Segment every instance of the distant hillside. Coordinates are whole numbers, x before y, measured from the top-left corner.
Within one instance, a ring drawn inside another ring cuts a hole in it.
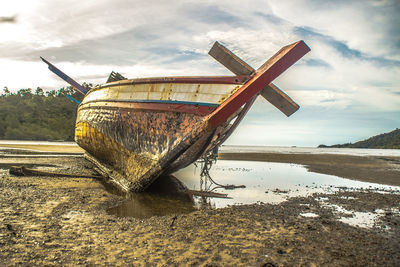
[[[76,116],[77,104],[68,99],[65,95],[67,94],[71,95],[76,99],[81,100],[82,96],[77,94],[72,88],[69,87],[45,92],[40,88],[37,88],[34,94],[31,89],[22,89],[15,93],[10,92],[7,88],[4,88],[4,93],[0,95],[0,139],[19,140],[61,140],[70,141],[74,140],[74,127]]]
[[[378,135],[365,140],[354,143],[331,145],[333,146],[320,145],[319,147],[345,148],[363,148],[396,149],[400,149],[400,129],[397,129],[391,132]]]

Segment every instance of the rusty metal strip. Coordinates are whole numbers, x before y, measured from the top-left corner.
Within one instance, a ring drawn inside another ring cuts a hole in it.
[[[267,85],[307,53],[311,50],[302,40],[293,44],[284,47],[260,67],[250,81],[249,81],[244,85],[235,93],[224,102],[210,115],[209,122],[209,127],[214,128],[224,122],[237,110],[244,104],[257,94]]]

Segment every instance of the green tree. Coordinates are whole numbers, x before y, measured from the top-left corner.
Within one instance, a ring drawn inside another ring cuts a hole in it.
[[[11,94],[11,93],[6,85],[3,90],[5,96],[7,96]]]
[[[42,88],[38,87],[37,88],[35,91],[35,95],[42,96],[44,95],[44,92]]]
[[[77,98],[82,96],[76,94],[74,90],[70,87],[53,90],[45,93],[39,86],[32,95],[32,89],[22,89],[13,95],[8,89],[4,90],[4,94],[0,95],[0,139],[38,140],[67,140],[72,141],[74,137],[74,127],[76,116],[77,104],[71,101],[63,95],[68,93]]]

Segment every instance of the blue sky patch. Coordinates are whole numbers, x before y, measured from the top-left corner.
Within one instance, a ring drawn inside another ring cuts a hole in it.
[[[306,59],[305,62],[306,65],[313,67],[320,67],[331,68],[331,65],[327,62],[323,60],[319,59]]]
[[[369,61],[375,64],[379,64],[380,66],[387,67],[394,67],[392,66],[400,67],[400,61],[398,60],[387,59],[382,57],[376,57],[365,54],[358,50],[350,48],[345,42],[339,41],[330,36],[319,33],[316,30],[309,27],[294,27],[293,32],[298,35],[305,39],[317,39],[327,44],[336,49],[343,57],[347,58],[351,58],[365,61]]]

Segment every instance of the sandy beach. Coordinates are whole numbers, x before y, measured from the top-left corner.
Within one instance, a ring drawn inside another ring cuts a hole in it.
[[[204,266],[339,266],[356,266],[375,265],[398,266],[400,262],[400,220],[399,210],[400,194],[398,190],[382,192],[372,190],[351,190],[343,188],[333,193],[318,193],[305,197],[296,197],[275,205],[262,203],[229,207],[221,209],[197,210],[187,214],[174,214],[143,219],[128,217],[122,218],[109,214],[107,210],[126,200],[126,196],[113,194],[101,179],[69,177],[26,176],[21,177],[9,175],[6,169],[13,165],[72,174],[77,173],[90,176],[94,174],[91,164],[79,157],[33,157],[14,154],[6,148],[0,158],[1,172],[0,181],[0,262],[1,266],[30,265],[73,265]],[[332,155],[221,154],[222,159],[260,160],[303,164],[310,170],[359,180],[398,185],[400,177],[399,158],[359,157]],[[350,217],[361,212],[381,215],[370,228],[352,226],[341,221],[339,217]],[[335,206],[343,207],[352,213],[338,212]],[[67,154],[66,148],[61,151]]]

